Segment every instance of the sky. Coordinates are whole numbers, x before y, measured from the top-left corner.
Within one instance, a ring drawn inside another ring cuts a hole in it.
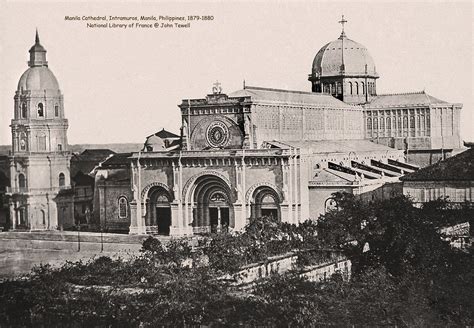
[[[203,2],[88,2],[0,1],[0,144],[11,144],[10,121],[13,115],[13,99],[19,78],[27,68],[28,50],[34,43],[35,27],[39,30],[41,44],[46,48],[49,67],[57,78],[65,100],[65,113],[69,121],[68,139],[70,144],[87,143],[141,143],[149,135],[164,128],[178,134],[181,120],[178,105],[186,98],[203,98],[210,93],[214,82],[219,80],[225,94],[240,89],[245,79],[247,85],[295,90],[310,91],[311,84],[307,79],[314,56],[322,46],[338,37],[341,29],[339,22],[342,12],[348,21],[344,29],[348,37],[366,46],[373,58],[380,77],[377,82],[377,93],[388,93],[425,91],[435,97],[446,101],[463,104],[461,127],[462,139],[474,141],[473,86],[473,15],[472,2],[341,2],[311,1]],[[212,21],[191,21],[191,28],[144,28],[110,29],[86,28],[87,21],[67,21],[64,16],[139,16],[143,15],[170,16],[206,15],[215,17]]]

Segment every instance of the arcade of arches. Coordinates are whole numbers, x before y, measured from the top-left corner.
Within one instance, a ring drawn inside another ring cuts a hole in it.
[[[163,235],[169,235],[173,225],[176,225],[179,218],[185,216],[183,212],[189,211],[189,224],[192,228],[193,233],[217,233],[232,230],[236,227],[236,220],[240,219],[236,216],[235,205],[238,201],[236,193],[222,178],[214,175],[204,175],[195,179],[187,193],[188,197],[183,207],[183,211],[180,216],[179,210],[173,210],[173,207],[178,208],[174,195],[163,186],[154,186],[149,189],[144,200],[144,221],[147,233]],[[249,212],[250,217],[268,216],[280,219],[281,215],[280,208],[281,196],[269,186],[261,186],[254,190],[249,201]]]

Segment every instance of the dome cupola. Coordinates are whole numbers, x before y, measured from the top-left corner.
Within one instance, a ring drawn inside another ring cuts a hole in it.
[[[22,75],[19,80],[17,90],[20,91],[22,90],[39,91],[49,90],[57,92],[59,89],[59,84],[54,74],[48,67],[48,63],[46,59],[46,50],[40,43],[38,31],[36,29],[35,44],[29,49],[30,59],[28,62],[29,67]]]
[[[376,79],[379,77],[377,73],[374,61],[372,57],[365,46],[346,37],[343,24],[347,23],[343,15],[341,21],[342,31],[338,39],[324,45],[316,54],[312,63],[312,68],[310,73],[308,79],[312,84],[312,91],[314,92],[330,94],[339,99],[347,103],[356,104],[361,104],[369,102],[371,96],[376,95]]]

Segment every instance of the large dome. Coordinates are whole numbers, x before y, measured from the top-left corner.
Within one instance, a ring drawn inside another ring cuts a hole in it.
[[[59,86],[58,82],[56,78],[50,69],[46,66],[38,66],[34,67],[31,67],[24,72],[20,78],[18,85],[17,90],[59,90]]]
[[[312,74],[318,74],[322,77],[327,76],[337,76],[341,75],[342,58],[344,57],[344,75],[353,76],[377,76],[375,65],[371,56],[365,46],[350,39],[349,39],[343,34],[338,39],[327,44],[320,49],[313,60],[312,70]],[[342,50],[342,46],[344,46],[343,52]]]

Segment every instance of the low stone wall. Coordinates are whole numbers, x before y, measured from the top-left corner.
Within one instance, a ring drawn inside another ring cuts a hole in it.
[[[318,282],[323,281],[329,278],[336,273],[341,273],[344,280],[347,281],[351,278],[351,261],[347,259],[341,259],[334,263],[326,263],[318,265],[307,267],[301,272],[301,276],[306,278],[310,281]]]
[[[344,256],[336,252],[325,250],[318,251],[314,250],[310,252],[317,252],[320,257],[317,264],[309,265],[302,268],[297,264],[299,253],[291,252],[278,256],[270,257],[267,261],[255,263],[245,266],[239,271],[232,275],[226,275],[220,279],[231,281],[234,286],[243,286],[252,284],[258,280],[268,277],[274,274],[283,274],[289,271],[294,270],[298,272],[302,277],[306,277],[308,280],[318,282],[329,278],[334,274],[338,272],[342,274],[344,280],[349,280],[351,275],[351,261]]]

